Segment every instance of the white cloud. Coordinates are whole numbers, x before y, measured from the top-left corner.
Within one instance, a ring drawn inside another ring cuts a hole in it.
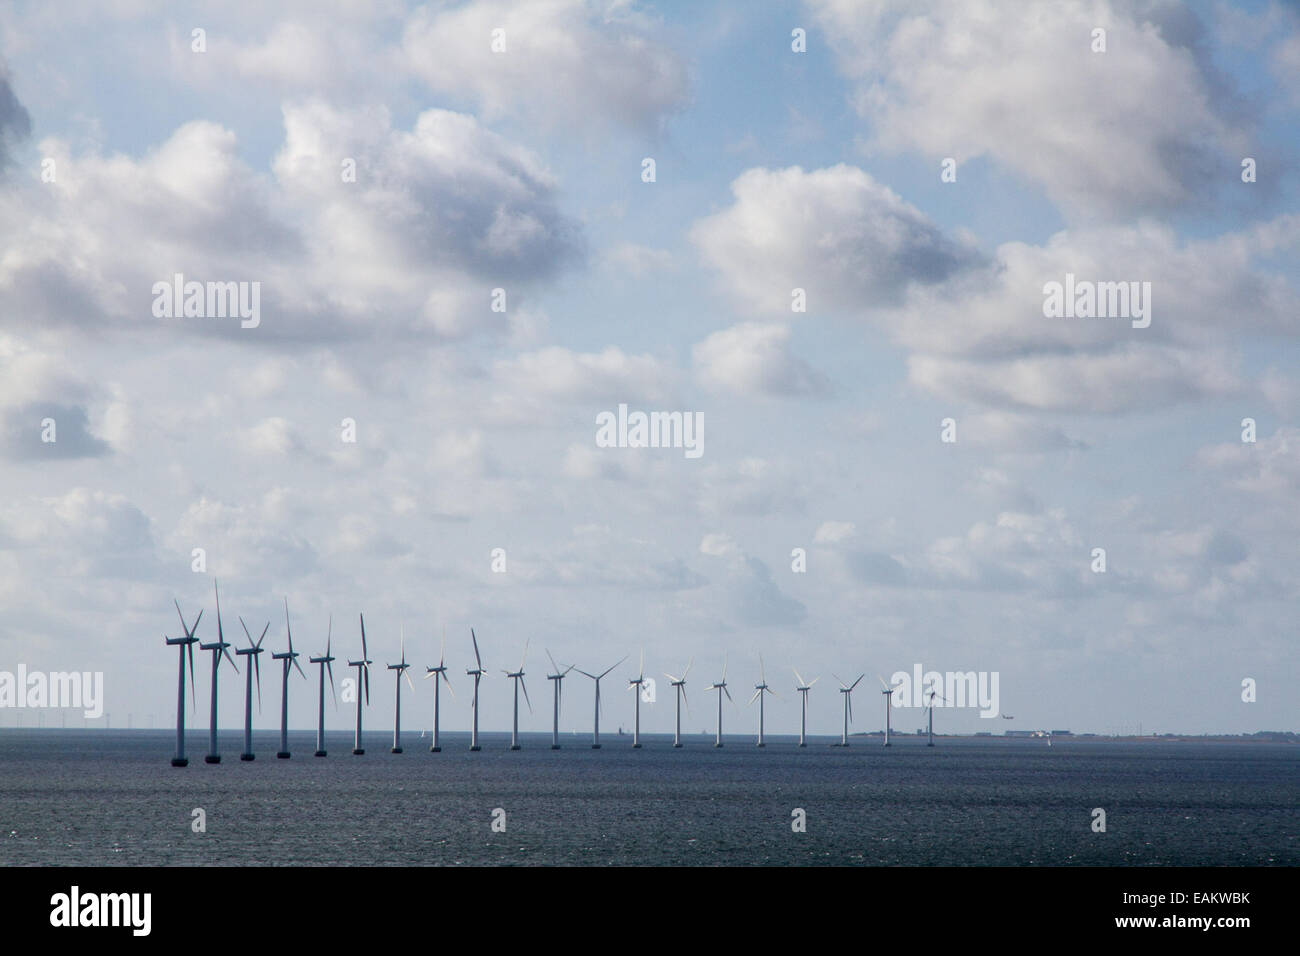
[[[585,0],[473,0],[455,7],[418,10],[404,27],[400,58],[404,67],[438,93],[469,98],[489,117],[512,115],[563,126],[614,123],[653,131],[668,114],[684,105],[689,91],[687,68],[677,53],[659,37],[659,28],[630,4],[589,2]],[[492,52],[493,30],[504,30],[505,52]]]
[[[728,389],[740,394],[800,395],[815,394],[827,391],[827,381],[806,363],[792,354],[789,348],[790,331],[786,326],[752,323],[744,323],[712,334],[692,348],[696,377],[706,386]]]
[[[1098,0],[1069,0],[1038,9],[1028,18],[1018,0],[979,0],[957,6],[932,0],[875,0],[871,2],[807,0],[838,58],[840,69],[855,84],[854,105],[870,126],[875,144],[886,149],[918,151],[934,163],[950,155],[960,162],[984,155],[1036,183],[1071,214],[1124,217],[1200,201],[1221,169],[1235,167],[1251,138],[1203,49],[1205,40],[1194,14],[1179,5],[1158,0],[1134,5]],[[1091,52],[1093,27],[1107,29],[1107,52]]]

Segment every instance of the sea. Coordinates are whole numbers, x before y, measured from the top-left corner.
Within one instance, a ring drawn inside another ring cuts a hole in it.
[[[560,750],[552,750],[550,734],[522,734],[520,751],[509,750],[509,734],[482,734],[480,752],[470,752],[468,734],[444,733],[441,753],[429,753],[430,736],[404,734],[404,754],[391,754],[391,732],[364,735],[365,755],[353,756],[351,733],[328,733],[326,758],[315,758],[315,733],[290,733],[291,759],[276,759],[279,733],[254,733],[255,761],[241,762],[242,732],[220,733],[221,764],[205,764],[206,732],[187,735],[189,767],[173,769],[174,730],[0,729],[0,866],[555,865],[1175,866],[1200,865],[1294,866],[1300,863],[1300,746],[1284,743],[1094,739],[938,738],[932,749],[920,738],[861,737],[842,749],[836,739],[771,737],[761,750],[750,737],[685,737],[683,749],[672,749],[670,736],[643,735],[641,749],[633,749],[630,736],[602,735],[602,749],[592,750],[589,737],[562,735]]]

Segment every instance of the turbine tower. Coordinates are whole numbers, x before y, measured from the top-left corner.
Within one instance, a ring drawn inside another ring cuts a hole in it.
[[[890,726],[892,694],[902,684],[888,685],[878,674],[878,679],[882,686],[882,694],[885,699],[886,721],[884,740],[884,747],[890,747]]]
[[[327,756],[324,744],[324,685],[326,668],[328,668],[333,700],[337,710],[337,696],[334,690],[334,682],[332,674],[332,662],[335,658],[331,655],[332,623],[332,615],[330,616],[327,632],[327,648],[325,654],[319,657],[309,657],[309,662],[319,666],[319,697],[317,745],[314,756],[319,757]]]
[[[930,701],[925,709],[928,716],[928,747],[933,747],[933,716],[934,702],[936,697],[941,701],[946,704],[948,703],[945,698],[932,689],[930,696]]]
[[[640,709],[641,689],[645,682],[644,671],[644,651],[642,648],[640,658],[640,664],[637,678],[629,680],[629,689],[634,691],[634,722],[633,749],[640,749],[641,745],[639,737],[640,721],[639,713]]]
[[[676,718],[674,742],[673,748],[682,748],[681,737],[681,710],[682,704],[685,699],[685,685],[686,677],[693,664],[693,657],[680,678],[665,672],[676,692]]]
[[[556,673],[548,674],[547,680],[554,682],[553,701],[553,739],[551,749],[556,750],[561,749],[559,742],[558,725],[562,694],[562,681],[575,666],[571,665],[562,671],[547,649],[547,655]]]
[[[476,635],[472,627],[471,633],[476,661],[475,668],[467,668],[466,674],[474,677],[474,686],[472,704],[472,722],[471,745],[470,750],[476,752],[481,750],[478,734],[479,720],[479,683],[486,673],[482,663],[480,653],[477,646]]]
[[[725,692],[728,700],[732,700],[729,690],[727,690],[726,675],[727,666],[726,657],[724,654],[724,666],[721,680],[711,685],[711,688],[718,691],[718,710],[717,725],[715,743],[715,748],[720,748],[723,746],[722,737],[722,697]]]
[[[401,754],[403,751],[400,740],[400,690],[401,680],[404,676],[409,687],[414,693],[414,688],[409,676],[406,672],[410,666],[405,660],[404,641],[404,624],[401,630],[401,658],[400,663],[393,665],[387,665],[387,669],[394,670],[396,682],[394,734],[393,743],[390,753]]]
[[[760,683],[755,685],[755,693],[748,703],[752,704],[757,699],[760,705],[760,723],[757,744],[760,748],[765,747],[764,732],[764,703],[763,694],[767,693],[776,696],[774,691],[766,684],[764,666],[762,657],[760,654],[760,670],[761,678]]]
[[[251,656],[253,666],[246,669],[246,688],[244,750],[239,758],[243,761],[251,761],[255,759],[252,749],[252,709],[251,704],[253,688],[253,676],[256,671],[257,683],[258,709],[260,714],[261,701],[260,696],[260,655],[263,651],[262,643],[269,628],[269,621],[258,640],[254,642],[241,616],[239,619],[249,643],[249,647],[236,649],[236,656]]]
[[[426,672],[425,679],[433,678],[435,682],[435,704],[432,742],[429,752],[440,752],[440,679],[447,685],[454,698],[454,692],[446,675],[447,668],[445,664],[445,627],[444,629],[439,665],[435,667],[428,667]]]
[[[288,683],[291,666],[298,669],[299,673],[306,679],[306,675],[297,660],[301,653],[293,650],[291,630],[286,596],[285,605],[286,627],[288,642],[288,652],[283,654],[272,653],[272,660],[282,660],[282,711],[280,749],[275,756],[281,759],[289,759],[291,755],[287,747]]]
[[[518,701],[520,686],[523,685],[525,699],[530,713],[532,713],[524,679],[524,666],[529,640],[527,638],[519,667],[515,673],[502,669],[505,675],[514,680],[513,723],[510,750],[519,750],[520,746],[518,742]]]
[[[368,658],[368,653],[364,627],[364,615],[360,614],[361,637],[363,646],[363,654],[360,660],[348,662],[348,666],[358,668],[357,680],[356,719],[356,725],[353,754],[362,756],[365,752],[362,743],[362,691],[364,687],[365,704],[368,705],[369,697],[369,666],[374,662]]]
[[[808,693],[819,678],[815,678],[810,682],[805,682],[797,670],[792,668],[798,681],[796,689],[801,695],[801,729],[799,747],[806,747],[806,726]]]
[[[851,693],[865,675],[861,675],[851,685],[847,685],[833,673],[834,678],[841,684],[840,692],[844,695],[844,719],[842,739],[840,746],[845,747],[849,746],[848,735],[848,728],[852,718]]]
[[[165,644],[178,646],[179,655],[178,672],[177,737],[177,751],[170,764],[175,767],[186,767],[189,761],[185,755],[184,722],[185,713],[184,702],[185,676],[185,663],[188,651],[192,700],[194,692],[193,657],[193,645],[199,641],[195,634],[202,615],[201,609],[192,627],[186,625],[178,603],[174,601],[181,621],[185,636],[181,638],[165,638]]]
[[[212,661],[211,684],[209,752],[205,757],[205,763],[220,764],[221,758],[217,750],[218,679],[219,665],[223,655],[239,673],[234,659],[230,657],[228,649],[231,645],[224,641],[219,604],[219,591],[217,591],[217,583],[214,579],[214,590],[216,596],[218,623],[218,641],[210,644],[200,644],[200,649],[211,651],[213,655]]]
[[[619,662],[607,669],[599,675],[592,674],[577,668],[578,672],[592,679],[595,683],[595,695],[593,737],[592,749],[600,749],[599,734],[599,719],[601,711],[600,700],[600,680],[626,660],[626,655]]]

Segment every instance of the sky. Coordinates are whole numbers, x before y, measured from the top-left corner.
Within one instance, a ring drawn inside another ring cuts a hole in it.
[[[637,660],[658,684],[642,730],[672,732],[671,674],[691,663],[686,730],[714,729],[713,683],[727,666],[726,732],[757,731],[753,686],[766,673],[768,733],[798,732],[794,668],[810,680],[809,731],[839,732],[838,679],[868,675],[855,696],[855,731],[883,726],[877,678],[914,670],[997,673],[1003,722],[970,707],[938,710],[938,730],[1222,733],[1299,729],[1295,640],[1300,520],[1300,156],[1300,7],[1292,3],[1065,2],[1029,7],[1014,0],[719,2],[152,2],[0,6],[0,671],[102,671],[112,726],[174,720],[176,599],[205,642],[216,635],[215,579],[228,640],[270,624],[266,647],[284,651],[287,597],[298,651],[358,658],[362,612],[374,668],[366,728],[389,728],[401,634],[417,678],[445,650],[457,697],[443,700],[443,729],[468,730],[472,626],[483,651],[482,728],[509,729],[512,671],[528,642],[526,731],[551,729],[547,657],[597,673],[627,655],[603,685],[604,727],[630,726]],[[1044,287],[1067,278],[1149,284],[1149,319],[1047,316]],[[622,406],[701,418],[701,451],[598,445],[597,418]],[[161,315],[155,283],[257,282],[258,317]],[[575,672],[567,683],[561,727],[589,731],[593,687]],[[290,685],[290,726],[315,726],[315,673]],[[432,723],[432,685],[418,680],[402,706],[406,729]],[[244,678],[223,670],[221,725],[240,726]],[[278,670],[268,665],[257,728],[278,727]],[[199,724],[206,720],[209,664],[197,662]],[[896,729],[923,725],[920,708],[895,710]],[[350,728],[353,708],[342,704],[326,725]]]

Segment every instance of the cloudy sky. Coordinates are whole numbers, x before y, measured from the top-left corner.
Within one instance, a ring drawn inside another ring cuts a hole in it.
[[[856,729],[882,725],[875,675],[925,669],[999,672],[1003,722],[949,710],[948,728],[1239,732],[1296,728],[1300,410],[1300,10],[1291,3],[1060,2],[1028,12],[1019,0],[636,3],[625,0],[403,2],[6,3],[0,23],[0,669],[103,670],[113,725],[173,720],[175,599],[214,636],[213,577],[221,581],[227,636],[271,621],[270,645],[282,650],[287,595],[299,650],[320,653],[331,613],[335,654],[358,656],[360,610],[378,666],[397,659],[400,627],[419,672],[434,661],[443,627],[459,696],[443,714],[447,729],[467,729],[471,624],[494,676],[483,687],[484,728],[509,727],[509,668],[530,638],[531,731],[550,729],[544,651],[591,671],[632,655],[610,678],[625,683],[641,648],[660,689],[644,728],[671,731],[672,698],[661,676],[692,659],[689,730],[714,726],[706,688],[727,659],[733,688],[753,688],[762,654],[773,687],[768,730],[798,730],[792,666],[812,678],[811,728],[838,729],[834,678],[867,673]],[[1151,282],[1151,320],[1045,318],[1043,285],[1065,278]],[[596,446],[596,415],[619,407],[703,414],[703,451]],[[153,284],[186,279],[260,283],[260,320],[155,316]],[[573,675],[562,725],[590,729],[591,683]],[[377,675],[368,727],[391,727],[392,675]],[[295,686],[291,724],[313,726],[314,683]],[[606,692],[606,725],[631,722],[630,694]],[[239,724],[242,679],[222,688],[223,724]],[[725,718],[729,732],[757,727],[741,692]],[[431,685],[420,682],[408,722],[428,721]],[[275,726],[279,693],[271,680],[259,727]],[[199,707],[206,716],[207,658],[199,666]],[[1258,702],[1241,702],[1242,679],[1258,680]]]

